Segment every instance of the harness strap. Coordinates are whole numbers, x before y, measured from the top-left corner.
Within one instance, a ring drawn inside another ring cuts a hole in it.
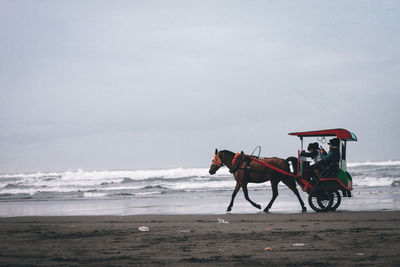
[[[230,173],[234,173],[233,174],[239,169],[238,167],[244,156],[244,152],[242,150],[241,153],[237,152],[233,160],[232,161],[232,170],[231,168]]]
[[[240,156],[241,153],[237,152],[235,155],[233,160],[232,161],[232,166],[235,167],[237,162],[235,161],[237,161],[239,156]]]
[[[239,169],[244,169],[246,174],[249,171],[256,171],[249,168],[250,161],[254,161],[269,168],[282,174],[296,178],[297,176],[285,171],[270,164],[262,161],[255,157],[245,155],[243,151],[240,152],[242,153],[237,152],[232,162],[232,166],[233,166],[230,172],[234,174],[239,168],[239,165],[243,159],[247,159],[245,168],[241,168]]]
[[[285,171],[272,165],[262,161],[256,158],[252,157],[251,156],[251,160],[252,160],[271,169],[285,175],[295,177],[297,177],[291,173]]]

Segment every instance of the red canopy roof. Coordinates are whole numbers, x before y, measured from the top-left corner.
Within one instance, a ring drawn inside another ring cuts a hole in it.
[[[302,132],[297,132],[289,133],[289,135],[291,135],[301,137],[307,137],[326,136],[335,136],[340,139],[348,141],[357,141],[357,138],[355,134],[345,129],[339,128],[337,129],[333,129],[321,130]]]

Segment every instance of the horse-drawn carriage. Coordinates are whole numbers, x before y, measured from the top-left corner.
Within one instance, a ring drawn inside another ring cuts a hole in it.
[[[303,211],[307,211],[296,187],[296,183],[299,184],[303,191],[309,194],[308,201],[312,209],[318,212],[337,209],[341,202],[341,196],[339,190],[346,197],[350,197],[352,188],[352,179],[350,174],[346,170],[346,153],[347,141],[357,141],[357,137],[351,132],[344,129],[331,129],[326,130],[288,133],[290,135],[300,137],[301,143],[301,148],[298,152],[298,157],[290,157],[286,159],[281,159],[276,157],[270,158],[260,158],[259,156],[247,155],[242,152],[236,154],[230,151],[225,150],[221,151],[216,150],[209,172],[213,174],[222,166],[226,165],[234,176],[236,181],[236,185],[229,205],[227,211],[231,210],[237,192],[242,188],[246,199],[256,208],[261,209],[261,206],[253,202],[248,196],[247,183],[259,183],[270,181],[273,193],[272,199],[264,210],[267,213],[278,195],[278,185],[280,181],[286,185],[294,192],[298,199]],[[337,146],[335,149],[337,156],[334,163],[334,172],[331,171],[329,175],[323,175],[315,181],[314,167],[303,155],[303,142],[305,137],[317,137],[319,142],[326,143],[326,137],[334,138]]]

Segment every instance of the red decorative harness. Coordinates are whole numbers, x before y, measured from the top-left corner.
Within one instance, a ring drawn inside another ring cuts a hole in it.
[[[234,157],[232,161],[232,166],[235,166],[237,158],[238,158],[240,154],[241,153],[237,152]]]
[[[222,162],[218,155],[219,154],[215,154],[212,161],[212,165],[218,165],[216,166],[220,167],[222,166]]]

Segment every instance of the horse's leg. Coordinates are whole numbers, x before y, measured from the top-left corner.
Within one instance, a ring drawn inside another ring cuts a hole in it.
[[[248,195],[247,183],[243,183],[242,186],[242,187],[244,194],[246,200],[249,201],[252,205],[258,209],[261,209],[261,206],[258,204],[257,204],[250,199]]]
[[[234,200],[236,195],[240,189],[241,185],[237,182],[234,190],[232,194],[231,201],[227,209],[227,211],[231,211],[231,209],[233,205]]]
[[[307,210],[303,201],[296,186],[296,185],[295,181],[291,178],[287,178],[282,180],[284,184],[288,186],[297,197],[301,205],[302,211],[302,212],[306,212],[306,210]]]
[[[271,179],[270,182],[271,182],[271,186],[273,195],[269,203],[265,209],[264,208],[264,212],[268,212],[278,195],[278,188],[279,180],[275,181],[277,180]]]

